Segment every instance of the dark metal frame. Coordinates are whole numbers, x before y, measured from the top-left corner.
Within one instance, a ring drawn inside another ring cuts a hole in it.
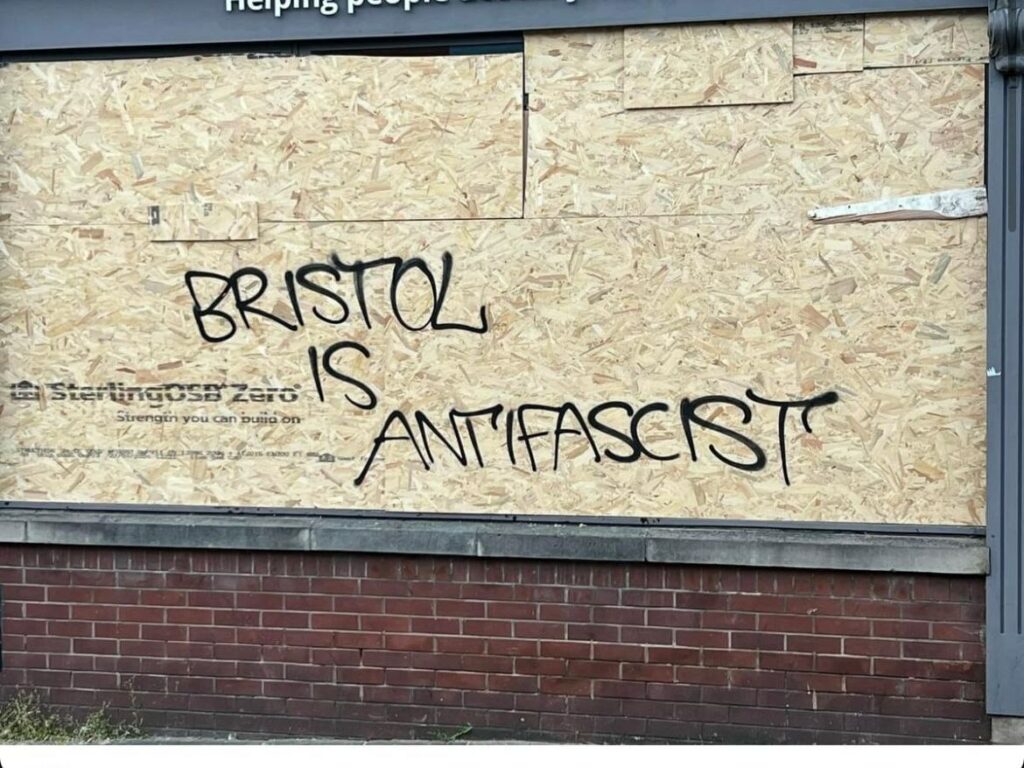
[[[1024,455],[1024,398],[1022,394],[1022,353],[1024,349],[1024,270],[1021,263],[1024,258],[1024,199],[1024,69],[1022,65],[1022,0],[1000,0],[990,15],[992,59],[988,74],[987,124],[988,252],[987,319],[988,323],[987,472],[987,535],[990,547],[990,571],[987,587],[987,701],[990,714],[1024,716],[1024,514],[1022,479]]]
[[[472,35],[563,28],[580,28],[848,14],[906,12],[987,7],[987,0],[739,0],[712,3],[707,0],[579,0],[571,4],[561,0],[507,0],[496,2],[448,0],[446,5],[418,5],[409,14],[396,7],[366,7],[351,17],[344,10],[328,18],[312,10],[294,11],[275,19],[272,13],[224,13],[224,0],[74,0],[0,0],[0,52],[145,46],[169,46],[297,41],[418,38],[454,34]]]

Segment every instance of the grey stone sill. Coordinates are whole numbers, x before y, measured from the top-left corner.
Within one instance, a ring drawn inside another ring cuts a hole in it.
[[[970,575],[988,573],[988,549],[983,538],[967,536],[836,532],[832,531],[734,527],[662,528],[644,526],[442,520],[429,520],[206,514],[167,514],[128,512],[58,512],[10,509],[0,512],[0,543],[88,546],[333,552],[656,563]]]

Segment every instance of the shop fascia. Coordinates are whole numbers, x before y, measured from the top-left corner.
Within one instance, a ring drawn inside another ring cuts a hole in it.
[[[224,0],[226,12],[246,11],[253,12],[272,12],[275,17],[281,17],[286,11],[301,10],[316,10],[325,16],[334,16],[344,7],[349,14],[355,14],[360,8],[369,7],[396,6],[408,12],[421,5],[445,5],[450,2],[457,3],[485,2],[490,3],[524,2],[529,0]],[[567,4],[575,4],[576,0],[558,0]]]

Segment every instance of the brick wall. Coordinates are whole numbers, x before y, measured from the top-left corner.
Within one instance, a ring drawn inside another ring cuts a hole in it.
[[[0,549],[0,583],[4,584],[2,696],[27,686],[55,705],[89,710],[107,701],[116,711],[138,708],[147,727],[285,735],[386,738],[427,737],[469,724],[475,736],[598,741],[826,742],[988,741],[983,698],[983,581],[979,578],[859,574],[727,568],[365,556],[7,546]]]

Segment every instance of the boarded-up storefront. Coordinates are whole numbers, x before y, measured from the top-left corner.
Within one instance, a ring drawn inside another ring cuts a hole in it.
[[[9,403],[4,410],[4,496],[22,500],[337,508],[408,511],[978,524],[984,520],[984,219],[819,225],[806,217],[817,206],[978,186],[982,183],[985,37],[983,13],[933,16],[694,25],[526,35],[525,53],[437,58],[321,57],[256,59],[238,56],[15,64],[4,69],[3,297]]]
[[[985,197],[992,74],[984,9],[961,9],[749,19],[697,9],[665,20],[613,26],[524,23],[504,37],[404,44],[406,19],[457,14],[456,3],[358,10],[395,16],[396,42],[304,39],[294,19],[327,19],[326,2],[286,3],[282,20],[258,0],[215,0],[217,14],[281,34],[234,38],[214,24],[197,39],[125,41],[113,26],[111,49],[65,41],[60,52],[0,59],[0,553],[5,651],[0,694],[37,686],[59,705],[141,707],[157,729],[400,738],[467,721],[502,737],[692,741],[988,741],[982,632],[990,494],[992,381],[1004,375],[987,354],[991,252]],[[523,1],[492,6],[506,28]]]

